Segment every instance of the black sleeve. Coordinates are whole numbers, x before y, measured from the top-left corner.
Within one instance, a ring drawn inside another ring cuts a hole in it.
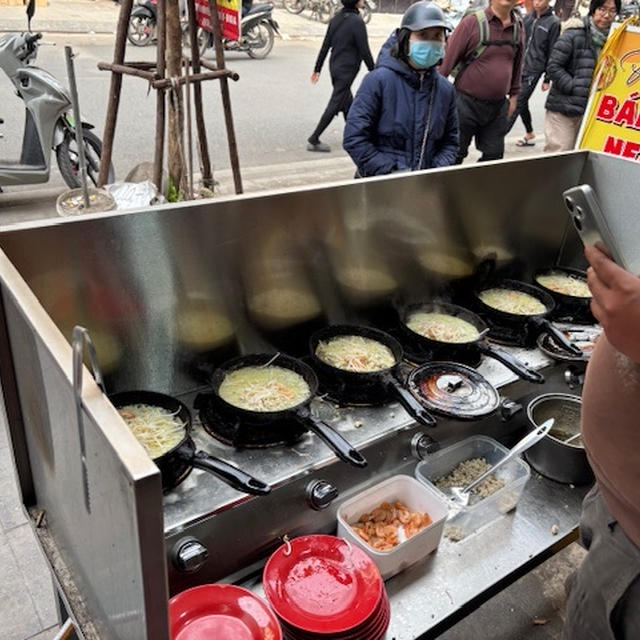
[[[355,35],[356,43],[361,59],[363,60],[369,71],[373,70],[375,65],[373,59],[369,46],[366,26],[363,20],[357,20],[356,23]]]
[[[326,33],[319,53],[315,64],[314,71],[316,73],[320,73],[325,60],[328,54],[331,47],[332,38],[334,29],[333,28],[335,23],[333,19],[329,25]]]
[[[560,34],[561,26],[560,21],[558,20],[553,23],[549,29],[547,38],[546,49],[546,54],[545,67],[547,67],[551,53]],[[543,78],[543,82],[550,82],[549,74],[547,69],[545,69],[545,73]]]

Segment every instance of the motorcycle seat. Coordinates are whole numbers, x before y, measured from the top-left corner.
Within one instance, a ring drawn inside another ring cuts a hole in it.
[[[252,6],[250,10],[245,14],[245,17],[257,13],[262,13],[268,11],[272,11],[274,5],[270,1],[266,3],[260,3]]]

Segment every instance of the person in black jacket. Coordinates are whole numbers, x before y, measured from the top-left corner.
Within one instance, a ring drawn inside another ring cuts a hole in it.
[[[591,0],[588,16],[582,19],[572,18],[563,24],[563,32],[558,39],[551,53],[547,67],[547,72],[552,84],[550,92],[545,104],[545,151],[554,152],[569,150],[574,148],[588,100],[592,77],[598,56],[607,38],[611,25],[621,6],[621,0]]]
[[[560,21],[553,13],[549,5],[549,0],[533,0],[533,10],[526,15],[523,21],[525,30],[525,51],[520,92],[518,98],[516,109],[509,119],[507,131],[511,130],[518,116],[520,116],[525,127],[525,135],[515,144],[519,146],[533,146],[535,135],[528,103],[540,79],[544,75],[542,86],[543,91],[549,90],[550,83],[546,69],[549,56],[560,33]]]
[[[330,152],[330,146],[320,141],[320,137],[336,115],[342,111],[345,121],[353,99],[351,86],[359,71],[363,60],[370,71],[374,69],[374,63],[368,42],[366,27],[359,13],[364,0],[341,0],[344,8],[331,19],[310,80],[314,85],[318,82],[323,63],[331,48],[330,69],[333,91],[328,104],[315,130],[308,139],[307,150],[312,151]]]

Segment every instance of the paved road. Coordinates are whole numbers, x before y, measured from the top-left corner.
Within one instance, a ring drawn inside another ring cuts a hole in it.
[[[228,53],[228,66],[239,73],[240,81],[231,84],[231,94],[241,165],[245,169],[277,165],[279,171],[287,172],[291,163],[322,160],[308,165],[308,172],[314,172],[317,165],[324,167],[333,159],[342,158],[336,165],[343,174],[352,172],[341,146],[343,121],[337,117],[322,138],[335,150],[330,154],[316,154],[306,151],[306,139],[314,127],[332,91],[327,68],[317,86],[311,86],[309,78],[319,46],[319,40],[277,40],[270,56],[264,60],[251,60],[244,54]],[[110,75],[97,69],[97,62],[112,60],[113,38],[107,35],[68,35],[48,35],[38,57],[38,64],[61,80],[65,80],[64,44],[71,44],[79,54],[76,64],[80,93],[81,108],[85,119],[96,124],[101,137]],[[125,78],[114,152],[114,162],[117,175],[121,180],[136,163],[152,160],[153,148],[155,100],[142,79]],[[205,84],[204,97],[210,147],[215,168],[223,171],[229,167],[228,153],[218,83],[213,81]],[[0,91],[3,97],[0,116],[6,120],[2,128],[5,137],[0,141],[0,157],[18,156],[23,124],[22,102],[12,93],[8,79],[4,75],[0,80]],[[508,155],[512,157],[541,150],[541,141],[537,148],[522,150],[514,148],[515,138],[523,132],[519,123],[514,129],[508,145]],[[532,100],[534,120],[541,131],[543,117],[543,95],[539,91]],[[155,55],[155,47],[137,48],[129,47],[129,57],[138,60],[151,60]],[[49,187],[65,186],[55,168]],[[371,38],[371,45],[375,55],[384,40],[380,38]],[[360,82],[364,71],[355,83]]]

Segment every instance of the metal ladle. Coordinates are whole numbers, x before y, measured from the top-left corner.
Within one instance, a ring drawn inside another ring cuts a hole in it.
[[[516,444],[507,454],[507,455],[470,483],[464,487],[449,487],[448,489],[451,493],[451,501],[457,506],[464,507],[468,504],[470,497],[470,491],[508,461],[514,458],[525,451],[536,443],[549,433],[554,424],[555,419],[551,418],[529,433]]]

